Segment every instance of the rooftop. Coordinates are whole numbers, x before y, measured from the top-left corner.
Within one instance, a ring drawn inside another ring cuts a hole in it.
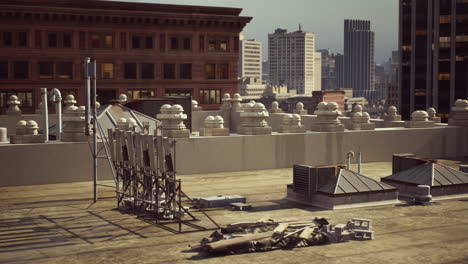
[[[354,217],[372,219],[377,238],[372,241],[343,243],[294,249],[290,251],[282,250],[207,258],[200,258],[193,252],[188,252],[188,246],[209,235],[212,231],[175,234],[115,210],[116,203],[112,189],[100,189],[100,199],[96,204],[92,203],[92,182],[64,184],[9,187],[0,188],[0,263],[195,263],[240,263],[304,263],[312,261],[323,263],[409,263],[416,259],[421,263],[462,263],[468,261],[468,214],[467,199],[442,200],[431,206],[408,206],[404,204],[326,211],[285,201],[286,185],[292,182],[292,169],[265,170],[180,176],[184,191],[192,197],[206,197],[220,194],[229,195],[235,194],[246,196],[248,202],[254,206],[252,211],[229,211],[222,209],[213,209],[208,212],[220,225],[243,221],[258,220],[265,217],[277,220],[310,219],[316,216],[329,218],[332,223],[343,223]],[[378,179],[391,173],[391,162],[363,163],[363,174]],[[441,161],[451,166],[456,162]]]

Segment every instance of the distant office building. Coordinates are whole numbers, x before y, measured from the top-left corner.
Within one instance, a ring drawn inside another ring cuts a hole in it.
[[[277,29],[273,34],[269,34],[269,54],[268,58],[269,66],[269,73],[270,83],[277,86],[287,85],[289,89],[296,90],[296,93],[311,96],[313,90],[316,90],[314,78],[315,72],[314,64],[315,46],[314,34],[300,30],[289,33],[284,29]]]
[[[344,73],[344,58],[343,54],[338,53],[334,56],[335,64],[334,74],[335,76],[335,85],[336,89],[338,89],[347,88],[344,83],[345,83],[344,78],[345,78]]]
[[[331,53],[329,49],[323,49],[317,51],[321,53],[321,79],[322,81],[321,86],[322,90],[333,90],[337,89],[336,85],[335,72],[335,55]]]
[[[386,98],[388,83],[388,76],[385,70],[385,66],[383,65],[378,64],[376,65],[375,66],[375,76],[374,81],[375,93],[373,97],[373,99],[378,100],[382,100]]]
[[[399,58],[398,51],[394,51],[393,50],[391,59],[387,62],[385,70],[388,78],[388,84],[386,98],[386,104],[389,105],[393,105],[398,107],[398,109],[402,109],[401,108],[399,104],[399,84],[398,80],[399,70],[398,72],[399,66]]]
[[[262,98],[267,88],[267,84],[262,83],[261,80],[251,77],[244,77],[239,79],[239,87],[238,87],[240,95],[245,99],[257,99]]]
[[[460,0],[431,0],[427,1],[399,0],[399,28],[400,76],[401,93],[400,94],[401,110],[404,118],[408,118],[414,110],[424,110],[430,107],[434,107],[442,118],[447,118],[451,107],[455,100],[460,98],[467,99],[468,93],[468,2]]]
[[[268,61],[262,61],[262,81],[267,82],[269,82],[269,66]]]
[[[320,52],[315,52],[314,57],[314,90],[322,90],[322,57]]]
[[[239,68],[238,73],[240,78],[253,78],[262,81],[262,43],[257,41],[253,39],[248,40],[244,39],[242,34],[240,35],[239,64],[238,62]]]
[[[374,32],[370,30],[370,21],[364,20],[344,20],[344,84],[346,88],[353,88],[353,97],[365,97],[371,100],[375,92],[374,86]]]

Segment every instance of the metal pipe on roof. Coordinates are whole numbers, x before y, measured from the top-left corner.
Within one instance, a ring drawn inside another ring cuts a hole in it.
[[[358,173],[361,173],[361,169],[362,157],[362,152],[359,152],[358,155]]]
[[[349,170],[350,169],[351,159],[351,158],[355,158],[353,157],[355,156],[353,151],[349,151],[347,154],[347,167],[345,167]]]
[[[42,103],[42,107],[43,125],[43,133],[45,136],[45,142],[48,142],[49,140],[49,129],[48,110],[47,92],[47,88],[41,88]]]
[[[61,140],[62,126],[62,107],[61,103],[62,99],[61,92],[56,88],[55,88],[51,90],[50,95],[51,96],[50,100],[55,103],[56,107],[56,114],[57,118],[56,129],[56,140]]]

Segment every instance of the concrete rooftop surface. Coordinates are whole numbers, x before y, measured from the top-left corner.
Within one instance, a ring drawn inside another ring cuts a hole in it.
[[[243,195],[254,207],[252,211],[241,212],[222,209],[212,209],[206,212],[222,226],[230,223],[252,221],[267,218],[277,220],[312,219],[316,217],[327,217],[332,224],[345,223],[352,218],[365,218],[373,220],[375,241],[359,241],[275,251],[213,257],[201,257],[195,252],[188,251],[188,245],[199,242],[202,238],[210,235],[213,231],[190,232],[178,234],[138,219],[133,215],[125,214],[116,210],[114,189],[101,187],[99,193],[101,198],[96,204],[92,203],[92,182],[8,187],[0,187],[0,263],[289,263],[455,263],[468,263],[468,198],[460,198],[438,201],[430,206],[411,206],[404,204],[326,211],[317,208],[303,206],[285,201],[286,184],[292,183],[292,169],[277,169],[275,170],[251,171],[181,176],[183,189],[190,197],[203,197],[215,195]],[[363,174],[376,179],[391,174],[391,162],[363,163]],[[201,214],[195,214],[201,219],[200,226],[213,227]],[[442,161],[455,167],[458,162]],[[183,230],[193,230],[187,226]]]

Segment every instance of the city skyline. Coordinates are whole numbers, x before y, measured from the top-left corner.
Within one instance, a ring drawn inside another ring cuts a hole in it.
[[[348,19],[362,19],[371,21],[371,30],[375,32],[375,63],[380,64],[388,60],[391,56],[391,52],[398,49],[398,1],[394,0],[373,1],[369,0],[356,0],[352,1],[342,0],[313,1],[297,0],[290,2],[273,0],[275,1],[219,0],[116,0],[118,1],[192,5],[232,7],[243,8],[241,16],[253,16],[252,20],[246,27],[243,32],[246,39],[253,38],[263,43],[268,43],[268,34],[279,28],[284,28],[291,32],[297,30],[301,23],[302,30],[314,33],[316,38],[316,49],[330,49],[332,53],[343,53],[343,20]],[[264,44],[263,59],[267,59],[268,47]],[[286,17],[282,17],[284,10],[288,10]],[[268,5],[268,11],[263,10]]]

